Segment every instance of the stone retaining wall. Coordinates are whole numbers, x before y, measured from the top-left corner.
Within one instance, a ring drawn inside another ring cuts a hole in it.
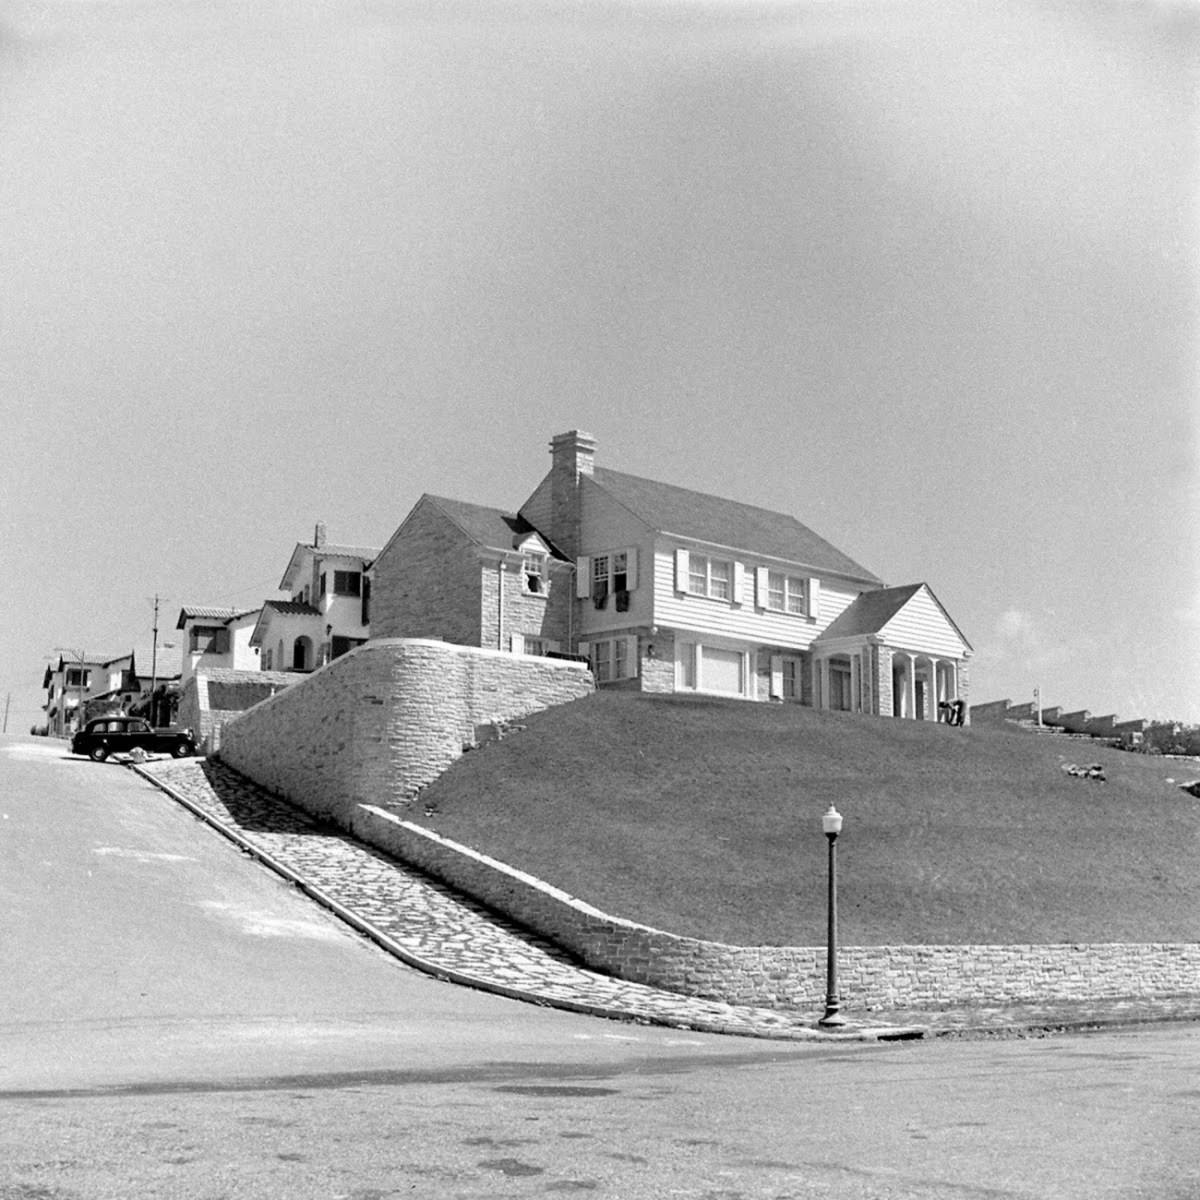
[[[588,966],[618,977],[690,995],[734,1003],[787,1008],[819,1008],[825,996],[825,947],[737,947],[687,938],[612,917],[536,879],[375,807],[363,804],[351,813],[349,827],[356,836],[447,882],[573,952]],[[1200,943],[1180,944],[943,945],[840,948],[838,961],[840,992],[847,1007],[858,1010],[1013,1002],[1200,995]]]
[[[474,742],[478,725],[507,721],[590,694],[594,686],[590,671],[582,664],[416,639],[373,639],[222,726],[220,758],[240,773],[321,817],[330,817],[347,826],[354,806],[368,802],[401,809]]]

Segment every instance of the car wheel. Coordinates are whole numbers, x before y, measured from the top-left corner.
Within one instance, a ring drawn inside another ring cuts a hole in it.
[[[180,758],[189,756],[192,752],[192,748],[185,742],[178,742],[173,748],[172,752],[174,757]]]
[[[109,751],[107,747],[100,745],[92,748],[89,753],[92,760],[99,762],[103,762],[108,757]]]

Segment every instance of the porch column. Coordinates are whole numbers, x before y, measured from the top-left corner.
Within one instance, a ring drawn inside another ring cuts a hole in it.
[[[820,702],[819,707],[822,709],[828,709],[830,700],[829,679],[829,659],[825,657],[820,660]]]
[[[906,676],[906,709],[908,719],[916,719],[916,655],[907,652],[906,656],[908,665]]]

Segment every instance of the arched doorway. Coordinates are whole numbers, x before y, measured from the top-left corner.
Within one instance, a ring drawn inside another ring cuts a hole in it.
[[[312,640],[306,636],[301,636],[296,638],[293,645],[292,670],[299,671],[310,671],[312,666]]]

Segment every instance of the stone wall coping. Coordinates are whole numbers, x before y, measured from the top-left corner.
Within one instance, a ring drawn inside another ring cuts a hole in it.
[[[680,935],[609,914],[538,878],[374,805],[362,804],[359,808],[380,821],[398,826],[407,832],[488,868],[540,892],[548,898],[569,906],[580,914],[619,928],[650,934],[679,944],[725,950],[825,952],[827,946],[734,945]],[[995,943],[995,949],[1057,952],[1070,951],[1127,950],[1133,945],[1161,950],[1190,948],[1194,943],[1050,942],[1044,943]],[[920,957],[946,952],[959,953],[966,949],[989,949],[992,943],[893,943],[885,945],[839,945],[839,950],[863,950],[875,953],[895,952]]]
[[[348,653],[356,655],[369,651],[389,648],[426,646],[448,652],[456,656],[473,658],[486,657],[511,661],[516,656],[510,651],[468,646],[437,639],[417,638],[379,638],[370,640]],[[568,669],[578,672],[591,670],[587,664],[567,659],[559,659],[536,656],[526,656],[530,662],[559,669]]]

